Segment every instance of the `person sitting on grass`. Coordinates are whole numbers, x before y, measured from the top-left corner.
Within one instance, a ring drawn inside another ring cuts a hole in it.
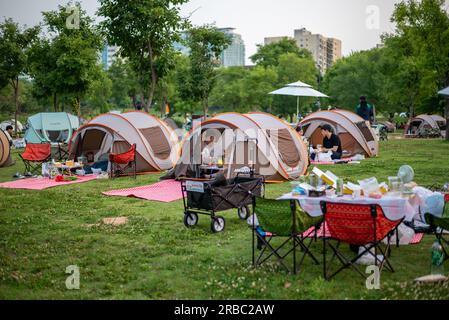
[[[6,129],[5,133],[7,138],[9,142],[10,147],[12,147],[13,143],[13,138],[12,140],[13,132],[13,126],[9,125],[6,128]]]
[[[321,133],[323,136],[323,140],[322,147],[318,149],[316,153],[311,153],[311,157],[314,161],[318,153],[323,153],[332,152],[331,159],[336,160],[341,159],[342,155],[342,151],[341,142],[339,138],[333,131],[332,127],[328,124],[322,124],[319,128],[321,129]]]

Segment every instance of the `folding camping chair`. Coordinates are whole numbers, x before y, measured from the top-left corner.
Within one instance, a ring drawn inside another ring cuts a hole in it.
[[[133,175],[134,178],[136,178],[136,144],[133,144],[129,150],[123,153],[119,154],[113,153],[109,154],[109,161],[111,165],[110,172],[110,178],[118,177],[124,175]],[[131,168],[132,172],[127,174],[125,170]]]
[[[449,231],[449,194],[445,194],[445,205],[442,217],[437,217],[429,213],[425,213],[424,217],[427,224],[429,224],[431,230],[432,230],[442,247],[445,257],[444,259],[445,261],[449,259],[449,239],[444,237]]]
[[[59,142],[57,144],[58,150],[57,148],[57,152],[59,159],[60,160],[64,159],[68,159],[69,155],[68,149],[68,145],[67,143]]]
[[[353,268],[358,273],[365,278],[366,274],[360,270],[356,264],[357,260],[368,253],[374,256],[375,265],[377,265],[381,271],[384,267],[394,273],[394,269],[388,259],[390,252],[390,238],[396,231],[403,219],[396,221],[392,221],[386,218],[382,209],[379,205],[373,204],[357,204],[335,203],[322,201],[320,204],[324,216],[323,227],[324,232],[323,237],[323,272],[325,280],[329,280],[343,270],[349,267]],[[346,257],[339,249],[341,243],[358,246],[363,248],[356,257],[351,259]],[[343,265],[329,276],[330,267],[336,256],[341,263]],[[330,247],[332,251],[332,257],[328,262],[326,259],[326,247]],[[384,239],[388,240],[385,249],[382,249],[381,244]],[[377,252],[382,254],[383,258],[379,259]],[[330,240],[336,240],[337,244],[333,245]],[[374,248],[374,255],[370,250]]]
[[[255,226],[255,216],[252,217],[253,241],[252,247],[253,259],[253,266],[258,267],[274,256],[288,272],[296,274],[298,270],[301,266],[306,256],[309,256],[316,264],[320,264],[310,250],[310,246],[314,238],[307,238],[306,231],[313,227],[315,231],[318,230],[323,217],[314,218],[305,213],[294,200],[277,200],[260,198],[256,198],[255,211],[259,225]],[[291,254],[293,254],[293,266],[291,269],[284,260]],[[276,238],[285,238],[278,247],[274,245],[272,240]],[[255,239],[261,245],[260,252],[256,259]],[[298,247],[302,252],[302,256],[297,264],[297,252]]]
[[[25,174],[29,173],[34,174],[39,174],[43,164],[51,159],[51,144],[47,143],[43,144],[37,144],[27,143],[25,149],[25,150],[22,154],[18,154],[23,161],[25,166]]]

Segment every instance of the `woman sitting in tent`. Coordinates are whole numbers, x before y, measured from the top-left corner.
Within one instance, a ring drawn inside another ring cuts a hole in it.
[[[318,153],[325,153],[332,152],[331,159],[336,160],[341,159],[342,155],[342,150],[340,138],[334,133],[332,127],[328,124],[320,125],[321,133],[323,136],[323,140],[322,147],[315,152],[311,154],[311,159],[314,161]]]

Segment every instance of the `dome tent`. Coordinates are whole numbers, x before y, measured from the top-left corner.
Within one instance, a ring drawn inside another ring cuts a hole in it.
[[[422,130],[427,129],[431,129],[440,130],[443,137],[446,129],[446,119],[438,115],[431,115],[423,114],[417,116],[409,121],[406,126],[404,131],[404,135],[416,135]]]
[[[6,135],[3,130],[0,129],[0,167],[10,166],[13,162],[11,161],[10,154],[10,146],[9,141]]]
[[[342,144],[342,148],[345,153],[344,156],[352,156],[356,154],[363,154],[369,157],[374,157],[378,155],[378,140],[375,133],[363,118],[352,112],[346,110],[336,109],[327,111],[319,111],[311,114],[302,120],[300,124],[303,129],[305,137],[309,139],[310,143],[314,145],[322,144],[323,138],[319,129],[320,124],[328,124],[333,128],[335,133],[339,136]]]
[[[134,144],[136,144],[136,162],[137,172],[151,172],[167,170],[172,168],[179,158],[179,142],[175,133],[161,120],[143,111],[132,111],[119,114],[108,113],[98,116],[80,128],[73,136],[69,145],[69,150],[70,158],[75,159],[80,156],[84,156],[91,155],[94,162],[103,159],[110,153],[122,153],[126,151]]]
[[[40,143],[63,142],[68,143],[73,134],[80,126],[78,117],[64,112],[55,112],[51,113],[38,113],[28,118],[27,124],[27,128],[24,139],[28,143]]]
[[[263,175],[267,181],[282,181],[296,178],[305,173],[308,163],[308,156],[306,148],[299,136],[288,124],[270,114],[260,113],[239,114],[235,113],[223,113],[204,121],[199,125],[193,128],[183,141],[181,158],[176,166],[173,174],[175,178],[194,176],[191,164],[201,164],[201,153],[204,147],[204,137],[212,132],[220,134],[217,145],[224,159],[224,173],[227,179],[235,176],[235,170],[244,167],[254,166],[257,173]]]

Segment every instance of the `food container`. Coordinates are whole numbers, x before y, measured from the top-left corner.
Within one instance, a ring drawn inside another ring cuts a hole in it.
[[[371,177],[373,178],[370,178],[362,180],[359,181],[360,186],[362,189],[364,194],[366,195],[370,195],[370,194],[379,192],[379,184],[376,178],[375,177]]]

